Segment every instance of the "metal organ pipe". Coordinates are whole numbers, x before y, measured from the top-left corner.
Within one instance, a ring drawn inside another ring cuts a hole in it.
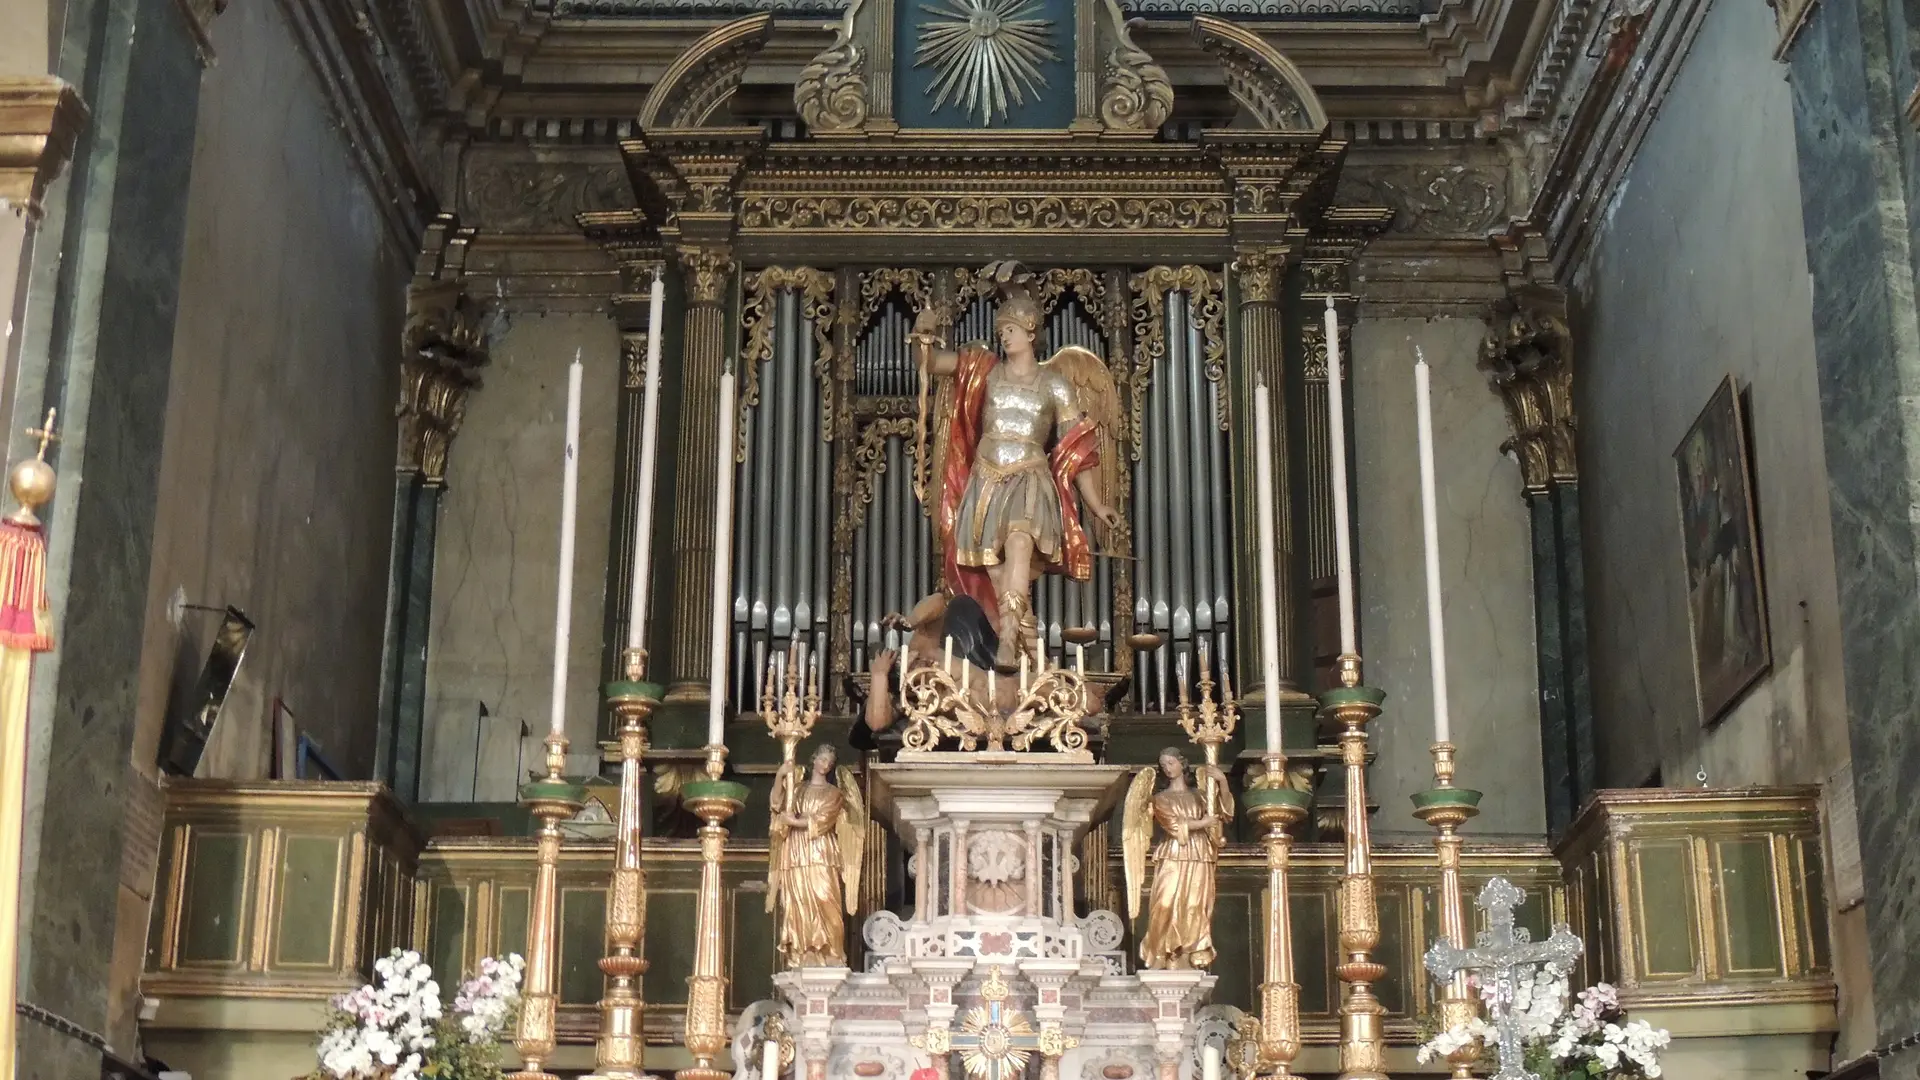
[[[794,458],[792,453],[799,402],[794,378],[795,334],[797,299],[791,290],[784,290],[778,295],[775,364],[777,375],[776,392],[770,401],[763,397],[763,407],[771,406],[775,417],[775,452],[768,463],[776,474],[774,489],[774,520],[778,525],[782,542],[773,545],[772,616],[770,630],[775,639],[789,639],[793,631],[792,612],[792,530],[794,526]]]

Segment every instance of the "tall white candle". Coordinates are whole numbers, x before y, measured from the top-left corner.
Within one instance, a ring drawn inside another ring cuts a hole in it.
[[[627,648],[644,649],[650,582],[650,559],[658,437],[664,292],[660,273],[655,273],[650,292],[648,336],[643,384],[644,397],[641,428],[641,441],[635,521],[631,544],[632,581],[629,599]],[[722,473],[731,478],[731,468]]]
[[[714,565],[712,598],[708,746],[722,745],[724,741],[724,719],[727,702],[730,606],[731,535],[733,520],[733,454],[735,403],[735,377],[732,371],[724,371],[720,378],[714,538]]]
[[[1441,581],[1437,532],[1437,503],[1431,409],[1430,369],[1420,349],[1416,346],[1415,380],[1417,411],[1417,427],[1429,635],[1429,648],[1436,743],[1450,742],[1450,730]]]
[[[566,717],[565,702],[567,686],[578,482],[578,446],[583,370],[578,354],[568,369],[568,388],[565,435],[556,618],[555,625],[550,732],[556,735],[565,735]]]
[[[1348,499],[1346,425],[1338,317],[1332,298],[1328,296],[1325,313],[1325,333],[1328,351],[1328,395],[1331,469],[1341,651],[1342,655],[1357,655],[1357,642]]]
[[[1258,526],[1261,639],[1261,658],[1264,683],[1266,746],[1269,753],[1279,753],[1282,743],[1281,702],[1278,690],[1280,677],[1279,612],[1277,598],[1277,564],[1271,407],[1268,387],[1261,385],[1255,388],[1256,477]]]

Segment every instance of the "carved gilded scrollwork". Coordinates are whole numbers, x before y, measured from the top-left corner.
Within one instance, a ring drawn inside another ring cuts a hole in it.
[[[875,485],[886,469],[886,444],[888,439],[895,437],[907,438],[913,435],[914,421],[913,416],[880,417],[863,427],[851,457],[852,467],[848,496],[841,504],[836,530],[851,538],[855,530],[864,523],[868,507],[873,503]]]
[[[858,131],[863,127],[869,114],[866,82],[862,70],[864,53],[855,40],[855,19],[865,0],[853,0],[838,24],[834,43],[818,55],[804,68],[795,84],[794,97],[796,111],[814,134]]]
[[[860,314],[857,326],[864,328],[889,295],[897,291],[908,299],[916,312],[923,309],[931,302],[930,279],[925,271],[911,269],[885,268],[862,274]]]
[[[794,289],[800,294],[801,315],[812,326],[815,344],[814,373],[820,384],[820,437],[824,442],[832,439],[836,404],[833,331],[838,315],[834,294],[833,274],[807,267],[792,269],[770,267],[745,275],[743,304],[744,344],[742,355],[742,389],[739,396],[735,461],[745,462],[748,414],[760,401],[760,365],[773,357],[774,309],[779,291]]]
[[[1117,0],[1105,0],[1105,7],[1112,24],[1115,45],[1108,53],[1098,109],[1101,121],[1111,130],[1147,133],[1158,131],[1171,114],[1175,95],[1165,70],[1155,63],[1149,54],[1132,40],[1132,32],[1145,24],[1143,19],[1127,19]]]
[[[1572,341],[1566,321],[1564,297],[1554,288],[1526,287],[1495,305],[1488,318],[1489,330],[1480,350],[1480,367],[1489,372],[1493,388],[1503,397],[1513,434],[1501,446],[1502,451],[1513,453],[1520,463],[1525,490],[1542,493],[1554,484],[1577,479],[1575,448],[1576,419],[1571,395]]]
[[[1195,318],[1202,328],[1204,373],[1210,382],[1221,383],[1225,377],[1227,345],[1224,332],[1225,301],[1222,275],[1195,264],[1177,267],[1157,266],[1132,277],[1136,361],[1129,379],[1130,438],[1134,460],[1139,459],[1146,397],[1150,389],[1153,366],[1166,352],[1165,299],[1170,292],[1180,291],[1189,294]],[[1229,430],[1231,421],[1229,394],[1217,394],[1216,421],[1221,430]]]
[[[822,196],[749,193],[739,199],[741,228],[756,230],[856,229],[861,230],[1106,230],[1224,228],[1230,215],[1226,197],[1198,196],[1160,197],[959,195],[955,196]]]

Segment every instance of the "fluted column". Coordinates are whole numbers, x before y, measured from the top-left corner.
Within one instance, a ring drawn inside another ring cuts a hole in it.
[[[722,246],[682,247],[678,252],[686,301],[682,359],[679,368],[680,393],[672,510],[673,526],[674,588],[671,643],[672,673],[667,700],[674,703],[706,702],[710,670],[711,594],[714,569],[713,499],[716,493],[717,417],[719,378],[730,345],[727,314],[736,269],[729,249]]]
[[[1285,250],[1260,247],[1242,250],[1236,258],[1240,399],[1251,402],[1256,385],[1267,385],[1272,405],[1277,607],[1279,614],[1280,686],[1265,687],[1257,632],[1239,634],[1240,663],[1247,698],[1258,700],[1264,693],[1279,692],[1285,706],[1312,708],[1312,699],[1302,692],[1302,663],[1307,654],[1299,638],[1306,601],[1301,594],[1295,548],[1294,505],[1291,465],[1295,456],[1288,400],[1290,388],[1285,352],[1285,330],[1281,299],[1289,260]],[[1260,608],[1256,590],[1259,529],[1255,520],[1256,499],[1236,499],[1238,580],[1245,583],[1238,611],[1257,614]],[[1255,454],[1261,451],[1253,442],[1252,424],[1236,425],[1235,437],[1243,449],[1238,457],[1250,478]],[[1251,482],[1244,482],[1239,490],[1251,491]]]

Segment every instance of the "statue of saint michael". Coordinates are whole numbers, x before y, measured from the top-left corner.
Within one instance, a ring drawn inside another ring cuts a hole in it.
[[[1004,673],[1017,671],[1020,656],[1031,651],[1037,630],[1030,599],[1031,585],[1044,573],[1062,573],[1080,581],[1090,578],[1093,553],[1079,505],[1106,532],[1122,525],[1102,481],[1102,463],[1117,469],[1115,431],[1119,416],[1118,392],[1103,360],[1086,349],[1068,345],[1042,363],[1035,352],[1043,315],[1026,272],[1008,263],[987,269],[1001,280],[1002,294],[994,322],[1000,353],[979,342],[952,351],[934,336],[934,312],[923,309],[909,338],[920,368],[920,416],[916,432],[916,457],[923,461],[930,440],[932,460],[918,494],[935,511],[934,526],[942,554],[943,588],[952,594],[972,596],[988,614],[997,613],[996,667]],[[928,391],[937,382],[932,429],[928,432]]]

